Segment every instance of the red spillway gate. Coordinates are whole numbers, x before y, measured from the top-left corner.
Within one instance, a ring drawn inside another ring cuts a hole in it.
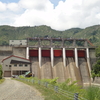
[[[42,57],[50,57],[50,50],[42,50]]]
[[[38,57],[38,50],[29,50],[29,56],[32,57]],[[50,57],[51,53],[50,55],[50,50],[42,50],[41,53],[42,53],[42,57]],[[62,57],[62,50],[54,50],[54,57]],[[66,50],[66,57],[74,57],[74,50]],[[78,50],[78,57],[85,57],[86,55],[86,54],[85,50]]]
[[[74,57],[74,50],[66,50],[66,57]]]
[[[38,50],[29,50],[29,56],[32,57],[38,57]]]
[[[54,57],[61,57],[62,55],[62,50],[54,50]]]
[[[85,57],[86,55],[86,54],[85,50],[78,50],[78,57]]]
[[[38,50],[29,50],[29,56],[32,57],[38,57]],[[50,50],[43,50],[41,51],[42,57],[50,57]]]

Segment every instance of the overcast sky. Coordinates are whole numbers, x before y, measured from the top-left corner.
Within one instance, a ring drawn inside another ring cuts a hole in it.
[[[19,26],[32,26],[45,25],[49,26],[54,29],[57,30],[65,30],[71,28],[80,27],[78,28],[83,28],[94,25],[100,24],[100,0],[0,0],[0,25],[4,25]]]

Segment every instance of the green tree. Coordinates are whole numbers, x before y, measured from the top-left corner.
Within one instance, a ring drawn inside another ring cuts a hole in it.
[[[99,60],[100,56],[100,45],[97,49],[96,47],[96,56]]]
[[[3,73],[2,69],[2,65],[0,65],[0,79],[2,79],[2,75]]]
[[[93,77],[95,76],[93,75],[98,76],[100,77],[100,47],[99,47],[97,48],[96,49],[96,53],[97,61],[95,65],[94,64],[92,72],[93,76],[91,77]]]
[[[2,45],[9,45],[6,41],[2,41]]]
[[[98,74],[100,71],[100,61],[99,59],[95,65],[94,65],[93,69],[95,74]]]

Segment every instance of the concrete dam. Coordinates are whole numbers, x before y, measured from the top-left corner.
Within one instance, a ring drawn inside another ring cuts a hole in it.
[[[14,44],[14,40],[10,40],[11,42],[9,46],[0,46],[0,60],[11,55],[15,55],[23,57],[27,59],[30,59],[31,63],[31,67],[30,70],[34,76],[39,78],[42,79],[47,78],[45,79],[50,79],[58,77],[58,82],[63,82],[68,79],[70,78],[71,80],[71,82],[76,81],[81,85],[87,85],[91,83],[91,71],[92,67],[96,60],[95,53],[95,46],[94,46],[86,39],[71,39],[55,38],[51,38],[45,37],[47,38],[40,38],[37,37],[33,38],[27,38],[27,44],[25,45],[18,45]],[[82,44],[80,45],[79,46],[79,41]],[[12,44],[13,41],[13,46]]]
[[[53,50],[53,55],[51,55],[50,50],[41,50],[41,55],[40,53],[41,57],[40,58],[41,58],[39,62],[39,55],[38,56],[39,51],[37,50],[31,50],[33,49],[29,50],[29,55],[30,59],[32,62],[32,72],[34,73],[35,77],[41,78],[42,79],[47,78],[45,79],[50,79],[58,77],[58,81],[61,82],[63,82],[69,78],[72,80],[70,81],[78,81],[80,85],[81,84],[86,84],[90,83],[91,78],[90,77],[89,67],[87,63],[86,56],[86,51],[84,50],[78,50],[78,68],[76,65],[74,53],[74,50],[65,50],[65,53],[67,55],[64,55],[65,56],[65,60],[63,56],[63,55],[64,53],[62,51],[64,50]]]

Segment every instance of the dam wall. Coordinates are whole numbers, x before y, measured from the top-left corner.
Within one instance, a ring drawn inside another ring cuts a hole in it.
[[[48,79],[52,79],[52,72],[51,61],[50,54],[51,56],[50,50],[42,50],[41,53],[41,58],[42,56],[41,61],[41,79],[45,79],[44,78]]]
[[[58,77],[58,81],[60,82],[64,82],[65,81],[64,70],[63,60],[62,57],[55,57],[54,60],[53,75],[53,79],[54,78]]]
[[[32,65],[31,63],[32,68],[31,66],[31,72],[33,73],[34,77],[36,77],[40,78],[40,69],[39,64],[38,57],[30,57],[30,58]]]
[[[86,50],[84,49],[85,50],[81,49],[83,50],[77,50],[78,67],[76,66],[75,57],[75,51],[74,49],[70,50],[65,49],[65,53],[62,52],[64,52],[63,49],[53,49],[53,54],[51,58],[51,56],[52,52],[51,54],[51,49],[44,49],[40,48],[41,52],[39,52],[39,49],[30,49],[29,54],[29,55],[32,59],[31,58],[32,64],[32,71],[35,75],[37,77],[41,79],[47,78],[45,79],[50,79],[58,77],[58,82],[63,82],[68,79],[70,78],[71,80],[71,84],[74,81],[78,81],[76,82],[80,85],[90,84],[90,80],[91,80],[89,72],[89,70],[87,62]],[[41,58],[39,61],[39,57]],[[51,60],[52,58],[53,60],[53,61]],[[40,66],[39,64],[40,62]],[[64,57],[65,55],[65,58]],[[65,63],[64,61],[65,60]]]
[[[41,69],[41,79],[45,79],[43,78],[48,79],[52,79],[52,71],[51,62],[49,57],[42,57],[42,65],[40,69]]]
[[[13,50],[13,55],[15,55],[26,58],[26,47],[22,47],[14,46],[12,50]]]
[[[82,83],[85,84],[86,84],[90,83],[91,77],[89,73],[89,70],[88,65],[85,58],[79,58],[79,67],[82,79]]]

